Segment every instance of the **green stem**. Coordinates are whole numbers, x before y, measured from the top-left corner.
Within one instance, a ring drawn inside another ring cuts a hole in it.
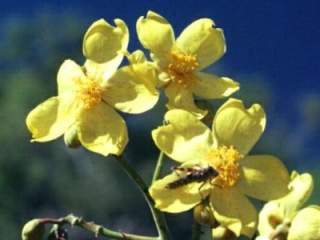
[[[156,166],[154,172],[152,180],[152,184],[153,183],[160,177],[162,169],[164,157],[164,152],[160,151]]]
[[[201,231],[201,225],[195,221],[194,222],[192,226],[192,238],[190,239],[195,240],[199,240],[201,236],[202,232]]]
[[[136,184],[142,193],[149,207],[154,221],[159,235],[159,239],[162,240],[168,240],[169,238],[169,233],[165,218],[164,217],[163,213],[162,213],[155,208],[153,200],[149,194],[147,185],[146,185],[144,181],[141,177],[128,163],[123,157],[124,156],[114,156],[118,161],[123,169],[125,170],[127,174]]]
[[[159,237],[141,236],[142,235],[129,234],[127,233],[114,231],[104,227],[100,225],[98,225],[93,222],[88,222],[83,219],[83,218],[75,216],[71,214],[65,217],[57,219],[52,219],[48,218],[42,219],[41,223],[44,224],[56,224],[61,225],[68,224],[72,226],[77,226],[81,228],[91,232],[95,234],[95,237],[102,236],[114,239],[131,240],[160,240]]]

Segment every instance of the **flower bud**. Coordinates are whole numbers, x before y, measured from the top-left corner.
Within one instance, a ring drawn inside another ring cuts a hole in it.
[[[41,220],[39,219],[34,219],[32,220],[31,220],[25,224],[22,230],[22,235],[21,233],[22,240],[42,240],[45,230],[45,225],[41,223]]]
[[[208,205],[204,204],[198,204],[194,209],[193,214],[194,218],[198,223],[202,225],[206,225],[212,227],[216,226],[217,223],[214,217],[213,213]]]
[[[237,238],[235,234],[231,231],[225,227],[221,226],[215,227],[217,228],[212,229],[212,235],[214,240],[236,240]]]
[[[68,146],[70,148],[77,148],[81,146],[81,144],[78,137],[77,128],[76,126],[73,126],[69,128],[64,135],[64,141],[67,147]]]

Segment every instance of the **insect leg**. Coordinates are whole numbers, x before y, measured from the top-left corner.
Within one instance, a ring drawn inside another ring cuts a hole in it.
[[[201,189],[205,186],[206,182],[205,180],[204,183],[203,181],[198,190],[199,192],[200,198],[201,196],[202,201],[206,199],[206,195],[205,197],[201,191]]]

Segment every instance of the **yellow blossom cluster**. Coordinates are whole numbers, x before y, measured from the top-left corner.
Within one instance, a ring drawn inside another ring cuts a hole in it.
[[[198,19],[185,28],[177,38],[170,23],[164,17],[150,10],[147,15],[139,18],[136,25],[137,35],[143,47],[151,53],[149,60],[140,49],[130,54],[127,49],[129,41],[129,32],[126,23],[118,18],[114,20],[115,27],[101,19],[93,23],[84,35],[82,52],[86,60],[81,66],[71,60],[65,60],[59,68],[57,76],[58,91],[57,95],[46,100],[31,111],[27,117],[26,123],[34,142],[47,142],[64,135],[66,144],[72,147],[74,140],[90,151],[104,155],[121,155],[129,141],[126,123],[118,111],[131,114],[140,114],[150,109],[157,104],[162,89],[168,100],[166,106],[168,110],[164,117],[164,124],[152,131],[152,139],[159,150],[179,164],[170,171],[168,175],[154,181],[149,188],[149,194],[153,198],[155,207],[165,212],[178,213],[197,208],[201,205],[210,210],[211,217],[218,225],[212,224],[212,235],[215,236],[218,228],[224,227],[238,238],[241,234],[251,238],[259,228],[260,237],[270,237],[277,225],[289,222],[291,226],[287,233],[289,240],[302,239],[320,239],[302,237],[301,222],[303,217],[317,212],[317,219],[309,218],[310,225],[319,220],[319,207],[309,207],[299,211],[302,193],[296,186],[303,176],[290,177],[287,169],[277,157],[267,154],[258,155],[249,153],[266,129],[266,115],[262,105],[254,104],[247,109],[240,99],[230,98],[217,110],[210,127],[202,120],[209,111],[196,105],[193,98],[197,97],[208,100],[228,97],[240,89],[239,83],[228,77],[223,77],[203,71],[220,59],[226,51],[225,37],[222,29],[216,27],[214,21],[208,18]],[[269,202],[260,213],[258,225],[258,212],[248,197]],[[128,65],[121,65],[125,56],[128,60]],[[272,224],[273,215],[276,225]],[[319,228],[312,231],[319,233]]]

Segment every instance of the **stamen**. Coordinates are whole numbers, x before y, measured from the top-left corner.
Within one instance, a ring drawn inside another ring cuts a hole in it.
[[[84,109],[88,110],[89,109],[100,103],[102,100],[102,95],[104,91],[102,87],[95,81],[88,79],[84,79],[86,80],[80,83],[79,82],[77,94],[83,105]]]
[[[171,54],[171,62],[168,67],[168,72],[174,82],[184,87],[188,87],[192,85],[195,81],[196,80],[192,73],[194,72],[194,71],[199,65],[195,56],[181,53],[176,51],[172,51]]]
[[[218,185],[223,188],[228,187],[234,186],[237,182],[240,176],[240,168],[239,161],[242,157],[238,150],[233,146],[222,146],[216,149],[213,149],[209,152],[207,160],[212,167],[218,172],[218,176],[213,180],[214,184]]]

